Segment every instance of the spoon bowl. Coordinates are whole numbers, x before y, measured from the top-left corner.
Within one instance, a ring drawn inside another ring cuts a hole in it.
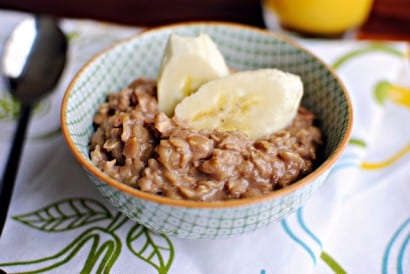
[[[5,45],[2,64],[3,74],[12,94],[21,102],[27,104],[33,104],[47,94],[52,91],[59,79],[64,67],[66,58],[67,41],[55,18],[46,16],[29,17],[18,25],[12,33]]]
[[[21,108],[17,128],[14,135],[13,141],[0,186],[0,235],[1,235],[7,214],[15,180],[18,169],[21,152],[31,112],[33,105],[46,95],[51,92],[56,85],[63,71],[66,62],[67,42],[66,37],[59,27],[58,22],[55,18],[48,16],[33,16],[21,22],[11,34],[5,44],[1,62],[2,71],[5,82],[11,93],[21,104]]]

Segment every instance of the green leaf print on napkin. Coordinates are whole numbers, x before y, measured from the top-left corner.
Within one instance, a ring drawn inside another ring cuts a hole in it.
[[[106,207],[99,202],[94,200],[76,198],[78,199],[73,199],[63,200],[49,205],[33,212],[13,217],[16,220],[34,228],[44,231],[53,232],[57,232],[74,229],[83,226],[102,220],[107,220],[113,217]]]
[[[14,99],[8,92],[4,91],[0,91],[0,126],[3,126],[2,122],[8,123],[17,120],[20,113],[21,108],[19,102]],[[50,98],[45,98],[35,106],[34,111],[34,116],[39,117],[43,116],[49,113],[51,109],[52,105]],[[61,130],[59,126],[58,127],[34,136],[30,135],[27,139],[36,140],[44,140],[52,138],[60,134]],[[9,141],[8,137],[10,133],[6,130],[4,131],[0,131],[0,142],[3,136],[6,136],[7,143]]]
[[[347,272],[332,258],[329,254],[324,251],[321,252],[320,258],[332,269],[335,274],[346,274]]]
[[[381,81],[376,84],[374,91],[374,95],[377,102],[382,105],[384,104],[386,100],[388,100],[396,104],[410,109],[410,88],[407,88],[402,86],[396,85],[387,81]]]
[[[9,95],[6,95],[6,92],[5,92],[0,93],[5,95],[1,96],[0,97],[0,120],[11,119],[9,120],[15,119],[17,118],[20,111],[20,106],[18,102]]]
[[[31,261],[25,261],[0,264],[0,266],[21,266],[24,270],[24,272],[18,271],[18,273],[43,273],[57,268],[65,264],[74,258],[84,248],[89,248],[88,256],[84,258],[85,260],[83,267],[80,273],[109,273],[115,261],[119,256],[121,249],[121,240],[114,234],[112,234],[101,228],[95,227],[87,230],[78,237],[73,240],[69,245],[59,252],[51,256]],[[95,263],[100,262],[99,265]]]
[[[1,91],[0,94],[0,121],[5,120],[15,120],[18,118],[20,111],[20,103],[12,97],[9,93],[5,91]],[[49,112],[49,111],[51,107],[51,103],[49,99],[45,99],[35,105],[34,114],[37,115],[43,115]]]
[[[67,39],[70,41],[70,42],[78,38],[80,34],[78,31],[73,31],[66,34]]]
[[[388,44],[382,43],[370,43],[370,44],[364,47],[357,49],[351,51],[339,57],[331,66],[335,69],[339,69],[343,64],[352,59],[363,54],[365,54],[373,52],[384,52],[388,54],[394,55],[400,58],[404,57],[404,53],[399,50],[396,49]]]
[[[82,267],[81,273],[109,273],[117,260],[121,253],[123,244],[122,235],[116,232],[128,222],[134,224],[126,235],[127,246],[132,254],[157,270],[159,274],[166,274],[171,266],[174,256],[174,246],[167,236],[154,233],[139,224],[135,224],[120,212],[114,216],[106,206],[97,200],[86,198],[73,198],[61,200],[29,213],[16,216],[12,218],[21,223],[44,233],[62,233],[93,224],[67,244],[63,249],[52,255],[38,259],[0,263],[0,267],[7,267],[7,271],[15,273],[41,273],[60,268],[75,258],[76,264]],[[72,240],[61,236],[61,242],[65,239]]]
[[[127,245],[129,249],[132,253],[151,265],[157,269],[158,273],[162,274],[167,273],[170,267],[173,260],[174,254],[174,250],[172,244],[168,238],[163,235],[159,235],[152,232],[139,225],[135,225],[129,232],[127,236]]]

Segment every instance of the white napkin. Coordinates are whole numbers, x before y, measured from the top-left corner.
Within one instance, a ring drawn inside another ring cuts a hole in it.
[[[376,102],[374,95],[374,86],[382,80],[395,83],[404,60],[390,51],[402,54],[405,50],[404,42],[378,45],[362,42],[299,41],[330,65],[346,54],[369,48],[369,52],[349,58],[337,68],[337,72],[350,92],[354,105],[355,122],[352,141],[323,185],[305,207],[278,223],[253,233],[222,240],[188,240],[158,235],[128,220],[106,202],[72,157],[60,134],[51,134],[58,128],[59,102],[69,80],[82,64],[94,53],[119,39],[135,34],[139,29],[108,25],[90,21],[64,20],[63,27],[71,37],[70,62],[61,84],[37,111],[33,118],[4,232],[0,240],[0,268],[12,273],[33,271],[55,273],[185,273],[193,274],[222,273],[345,273],[410,273],[410,244],[409,155],[405,153],[390,164],[378,169],[364,169],[359,167],[375,167],[408,145],[410,140],[409,105],[401,104],[387,96],[383,105]],[[5,115],[0,121],[0,127],[4,129],[0,136],[0,167],[4,166],[14,122]],[[0,47],[13,25],[23,18],[23,14],[0,11],[0,32]],[[4,91],[0,96],[0,100],[6,97]]]

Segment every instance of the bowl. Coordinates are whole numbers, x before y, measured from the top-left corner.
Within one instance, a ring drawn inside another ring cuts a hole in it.
[[[62,131],[69,148],[98,190],[119,210],[133,220],[157,232],[184,238],[201,239],[223,238],[253,231],[278,221],[303,206],[323,182],[337,159],[347,145],[352,126],[352,106],[348,95],[343,85],[334,72],[319,59],[290,39],[264,30],[239,24],[212,22],[202,22],[171,25],[148,30],[136,36],[116,44],[93,57],[76,75],[67,89],[62,103],[61,116]],[[201,32],[208,33],[226,58],[228,66],[240,70],[274,67],[300,75],[305,89],[302,104],[317,115],[325,141],[322,160],[318,167],[311,173],[289,186],[259,197],[215,202],[205,202],[176,200],[143,192],[119,182],[100,171],[89,159],[89,139],[93,131],[92,118],[99,104],[103,102],[107,93],[120,90],[138,77],[156,78],[165,46],[171,32],[183,35],[196,35]]]

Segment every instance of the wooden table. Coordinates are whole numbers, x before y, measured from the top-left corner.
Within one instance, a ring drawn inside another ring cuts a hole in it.
[[[124,24],[143,26],[153,26],[175,22],[198,20],[216,20],[237,22],[264,27],[262,15],[261,0],[175,0],[171,1],[157,0],[146,1],[138,0],[72,0],[68,1],[44,0],[0,0],[0,8],[39,13],[49,13],[57,16],[94,19]],[[371,14],[368,20],[360,29],[358,33],[358,39],[406,40],[410,42],[410,0],[375,0]]]

